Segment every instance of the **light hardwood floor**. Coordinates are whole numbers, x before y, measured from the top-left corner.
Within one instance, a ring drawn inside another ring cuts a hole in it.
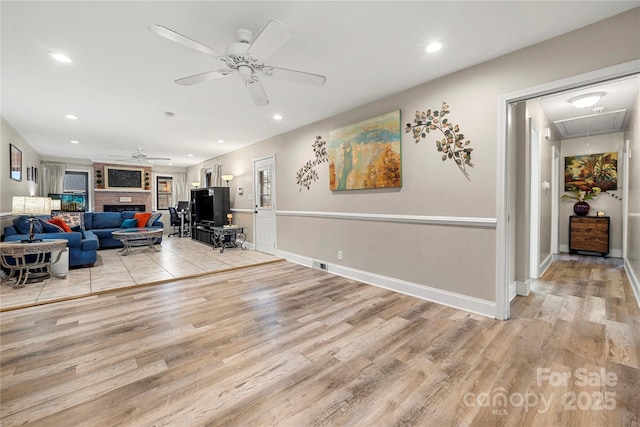
[[[282,261],[277,263],[135,289],[121,290],[90,297],[1,313],[1,425],[84,426],[196,426],[387,426],[503,425],[508,426],[637,426],[640,422],[640,313],[619,260],[570,256],[555,262],[542,280],[534,283],[532,295],[515,299],[510,321],[496,321]]]

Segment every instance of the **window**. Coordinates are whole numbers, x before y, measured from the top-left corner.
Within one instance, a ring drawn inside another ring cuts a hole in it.
[[[86,194],[88,190],[88,172],[75,171],[71,171],[67,170],[65,173],[63,188],[64,193],[81,193]]]
[[[259,172],[259,206],[266,208],[271,208],[271,169],[264,169]]]
[[[173,206],[172,201],[173,198],[172,193],[172,177],[162,176],[158,176],[156,188],[157,192],[157,210],[167,210],[171,206]]]
[[[87,209],[90,205],[89,200],[89,172],[85,171],[80,171],[66,170],[63,182],[63,193],[68,194],[80,195],[84,196],[84,205],[83,209]]]

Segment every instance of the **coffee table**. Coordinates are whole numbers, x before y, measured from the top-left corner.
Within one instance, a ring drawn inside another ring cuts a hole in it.
[[[23,243],[18,241],[12,242],[0,242],[0,264],[5,268],[10,269],[8,280],[17,275],[16,282],[13,288],[18,288],[22,287],[31,279],[43,279],[53,276],[59,278],[65,278],[65,274],[57,274],[51,270],[51,264],[59,261],[62,252],[67,251],[67,239],[44,239],[41,241],[30,243]],[[14,264],[10,263],[9,258],[13,258]],[[55,252],[56,257],[52,256]]]
[[[132,247],[136,247],[145,246],[158,252],[161,249],[154,246],[158,239],[162,237],[163,229],[130,228],[132,229],[125,229],[112,232],[113,238],[122,241],[124,246],[120,251],[124,257],[129,254]]]

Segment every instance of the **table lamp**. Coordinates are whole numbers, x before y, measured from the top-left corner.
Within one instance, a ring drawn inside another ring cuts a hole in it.
[[[51,197],[39,197],[17,196],[13,196],[12,207],[12,214],[17,215],[30,215],[28,220],[30,224],[29,231],[29,238],[21,241],[23,243],[30,243],[43,241],[41,239],[34,239],[34,221],[36,220],[35,215],[49,215],[51,212]]]
[[[228,213],[227,216],[227,217],[229,224],[227,225],[232,225],[232,221],[233,217],[232,213]]]
[[[51,211],[60,211],[61,209],[61,200],[57,199],[52,199],[51,202]]]

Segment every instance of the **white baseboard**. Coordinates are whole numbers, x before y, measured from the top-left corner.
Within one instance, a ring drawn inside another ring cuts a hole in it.
[[[622,249],[616,248],[610,248],[609,256],[615,258],[622,258]],[[569,253],[569,246],[565,244],[560,244],[559,247],[560,252],[565,253]]]
[[[625,258],[624,263],[625,270],[629,279],[631,287],[634,293],[636,302],[640,308],[640,282],[637,276],[631,266]]]
[[[553,262],[554,258],[552,254],[549,254],[545,260],[540,264],[538,273],[538,277],[542,277],[547,270]]]
[[[517,295],[524,296],[528,296],[530,292],[530,284],[531,284],[530,280],[525,281],[527,282],[523,282],[517,281],[515,282]]]
[[[511,302],[515,298],[517,294],[516,287],[517,286],[515,281],[509,284],[509,301]]]
[[[315,261],[325,264],[329,273],[355,280],[418,298],[493,318],[495,318],[496,308],[495,302],[485,300],[427,286],[365,271],[313,259],[300,255],[278,250],[276,255],[295,263],[312,268]]]

